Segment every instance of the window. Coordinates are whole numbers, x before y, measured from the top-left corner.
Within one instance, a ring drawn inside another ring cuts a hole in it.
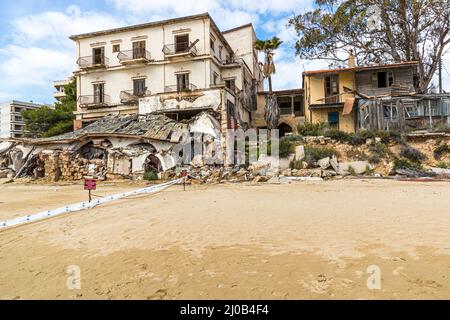
[[[219,58],[221,61],[222,57],[222,52],[223,50],[221,46],[219,49]]]
[[[14,112],[20,113],[22,110],[23,109],[19,107],[15,107],[14,110]]]
[[[185,74],[177,74],[177,91],[184,91],[189,89],[189,74],[187,73],[183,73]]]
[[[234,92],[235,90],[235,79],[227,79],[229,80],[225,80],[225,87],[229,89]]]
[[[335,128],[339,128],[339,112],[329,112],[328,115],[328,123],[330,127]]]
[[[98,84],[94,84],[93,86],[94,96],[93,102],[96,103],[104,103],[104,84],[102,83]]]
[[[140,59],[145,57],[146,46],[146,42],[144,41],[137,41],[139,42],[134,42],[132,43],[133,51],[133,59]]]
[[[213,85],[217,85],[218,84],[218,80],[219,76],[216,72],[213,72],[212,77],[212,83]]]
[[[377,75],[377,82],[378,88],[382,88],[391,87],[394,81],[394,75],[392,71],[388,72],[378,72]]]
[[[133,95],[136,96],[141,96],[145,95],[146,90],[145,79],[134,79],[133,82]]]
[[[189,35],[187,34],[183,35],[176,35],[175,38],[175,53],[184,52],[188,49],[189,45]]]
[[[327,76],[325,79],[325,102],[328,103],[335,103],[339,102],[339,86],[338,75],[333,75],[331,76]]]
[[[98,48],[94,48],[92,49],[93,53],[93,64],[104,64],[105,61],[104,56],[104,47],[100,47]]]
[[[116,44],[111,48],[113,48],[112,51],[114,53],[120,52],[120,44]]]
[[[227,128],[230,129],[235,129],[236,125],[235,109],[235,105],[229,100],[227,100]]]
[[[213,52],[215,51],[215,42],[211,37],[210,39],[210,47]]]

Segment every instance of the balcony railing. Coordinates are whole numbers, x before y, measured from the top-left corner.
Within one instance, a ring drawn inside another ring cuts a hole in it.
[[[165,86],[165,88],[164,92],[168,93],[171,92],[187,92],[197,90],[197,86],[191,83],[190,83],[185,87],[180,87],[176,85],[173,85]]]
[[[77,60],[77,64],[78,64],[80,68],[85,69],[90,68],[107,67],[109,64],[109,60],[107,57],[101,56],[87,56],[85,57],[81,57]]]
[[[163,52],[166,56],[184,54],[188,54],[197,55],[197,49],[195,45],[197,41],[193,43],[191,42],[177,42],[179,43],[165,45],[162,50]]]
[[[79,96],[78,100],[81,107],[102,107],[107,106],[109,105],[111,100],[109,95],[105,94],[101,95],[91,95]]]
[[[151,61],[151,56],[150,52],[144,49],[134,49],[132,50],[128,50],[119,52],[117,56],[120,62],[120,63],[124,64],[137,62],[147,62]]]
[[[151,95],[151,92],[147,90],[146,90],[142,92],[136,92],[133,90],[127,90],[125,91],[121,91],[120,94],[120,99],[122,104],[138,103],[138,99],[141,98]]]

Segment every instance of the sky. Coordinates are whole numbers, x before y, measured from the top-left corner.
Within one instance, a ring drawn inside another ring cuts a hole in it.
[[[54,92],[53,81],[68,78],[76,68],[75,45],[68,37],[74,34],[89,32],[200,13],[209,12],[221,30],[226,30],[252,21],[258,38],[268,38],[276,35],[284,42],[275,55],[277,72],[273,78],[274,89],[300,88],[301,84],[301,73],[305,70],[321,69],[329,65],[324,61],[301,61],[295,54],[296,32],[292,29],[287,28],[287,20],[295,14],[311,9],[313,0],[174,0],[0,0],[0,102],[12,100],[32,101],[36,103],[54,103],[53,96]],[[450,59],[445,59],[444,88],[450,92]]]

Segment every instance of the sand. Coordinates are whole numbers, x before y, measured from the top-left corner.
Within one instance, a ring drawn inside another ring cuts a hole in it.
[[[225,299],[442,299],[450,299],[450,182],[407,182],[384,180],[340,180],[324,182],[300,182],[279,185],[259,184],[238,184],[189,186],[184,193],[181,186],[175,186],[160,193],[121,200],[92,209],[0,231],[0,298],[7,299]],[[0,219],[84,200],[80,186],[63,186],[54,191],[48,186],[11,184],[0,186]],[[67,267],[76,265],[81,273],[81,289],[69,289]],[[376,266],[381,272],[380,289],[368,289],[369,266]],[[126,185],[100,187],[98,193],[108,194],[131,188]]]

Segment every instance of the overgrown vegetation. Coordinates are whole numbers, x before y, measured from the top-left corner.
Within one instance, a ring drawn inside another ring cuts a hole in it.
[[[446,163],[443,161],[439,161],[436,165],[436,167],[444,169],[448,169],[448,167],[447,163]]]
[[[374,144],[369,146],[369,150],[371,154],[368,159],[370,163],[376,164],[380,163],[382,159],[386,158],[388,156],[389,150],[387,146],[385,144],[381,143],[376,143]]]
[[[394,168],[395,170],[402,169],[417,170],[421,170],[422,168],[421,164],[412,162],[407,159],[403,158],[398,158],[394,160]]]
[[[305,124],[297,126],[298,134],[299,134],[303,136],[319,136],[323,135],[324,131],[324,130],[327,126],[327,124],[325,123],[305,123]]]
[[[289,156],[291,154],[295,152],[295,144],[291,141],[287,139],[283,138],[279,140],[279,155],[281,158],[285,158]]]
[[[305,146],[305,157],[304,161],[308,163],[310,166],[317,162],[319,160],[328,157],[336,156],[337,158],[340,154],[334,149],[330,147]]]
[[[445,143],[443,143],[439,145],[434,149],[434,157],[436,160],[440,160],[445,154],[450,154],[450,147]]]
[[[400,142],[402,137],[400,132],[394,131],[384,131],[362,130],[352,133],[345,132],[338,129],[333,128],[329,128],[326,123],[306,123],[297,127],[299,135],[304,136],[323,136],[328,137],[336,141],[343,143],[347,143],[355,146],[362,145],[366,143],[367,139],[374,139],[379,138],[381,143],[387,144],[391,141],[395,141]]]
[[[34,137],[49,137],[72,131],[73,127],[73,120],[74,118],[73,113],[76,109],[76,81],[74,80],[64,87],[66,96],[62,98],[60,102],[56,102],[54,109],[47,106],[44,106],[40,108],[29,110],[23,110],[21,113],[25,123],[25,129],[27,132],[27,136]]]
[[[303,169],[303,160],[292,160],[290,163],[290,169],[297,169],[295,170]]]
[[[154,180],[158,180],[158,175],[156,171],[154,170],[149,170],[144,173],[143,179],[146,180],[150,181]]]
[[[356,172],[354,168],[350,165],[347,170],[347,172],[351,175],[356,175]]]
[[[399,153],[401,157],[405,158],[414,163],[419,163],[424,160],[426,160],[426,156],[421,151],[410,146],[404,146],[400,151],[400,153]]]

